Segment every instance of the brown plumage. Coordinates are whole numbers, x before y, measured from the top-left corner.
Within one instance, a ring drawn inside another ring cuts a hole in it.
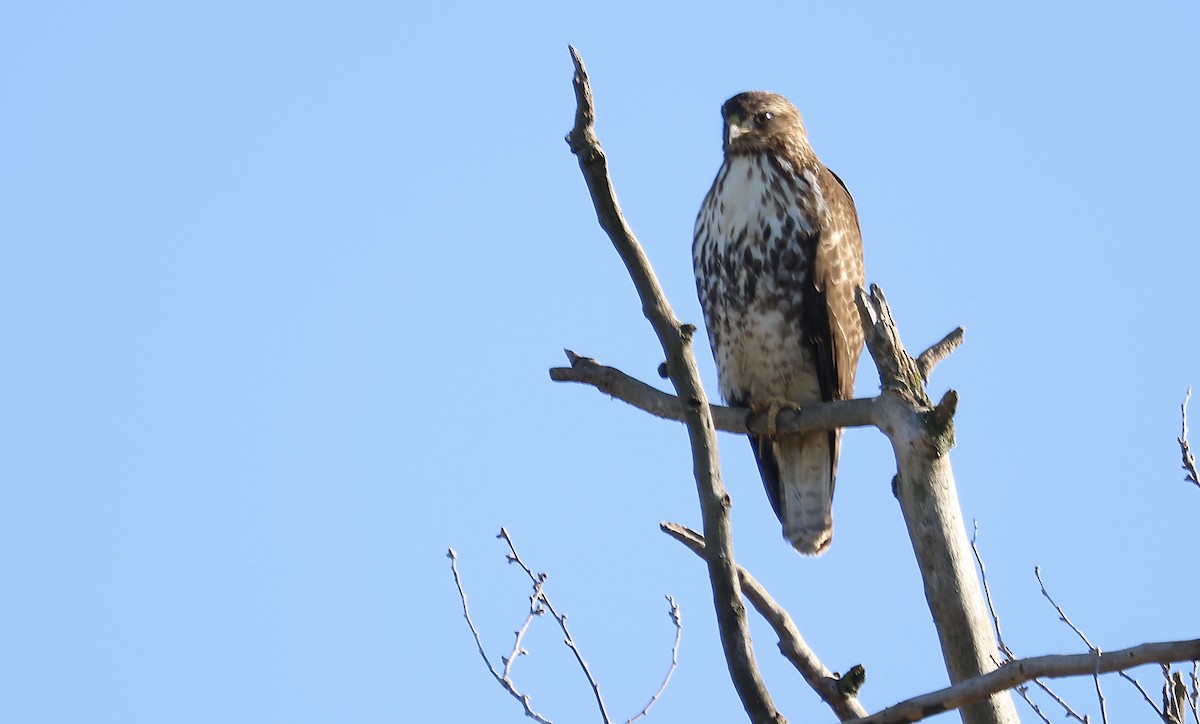
[[[724,162],[702,206],[696,223],[693,258],[698,290],[718,371],[721,394],[730,404],[758,408],[785,401],[796,406],[853,397],[855,373],[863,339],[853,295],[864,279],[861,239],[854,202],[841,180],[819,161],[809,144],[800,113],[786,98],[772,93],[747,91],[728,100],[721,109],[724,122]],[[819,554],[827,548],[832,536],[832,500],[841,436],[840,431],[776,438],[750,437],[766,491],[787,538],[800,553]]]

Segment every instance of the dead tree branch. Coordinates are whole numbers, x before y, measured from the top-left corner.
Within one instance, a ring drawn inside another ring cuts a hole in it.
[[[979,677],[995,669],[996,639],[988,618],[985,603],[968,546],[964,524],[948,454],[954,443],[953,417],[958,395],[950,389],[935,406],[924,389],[922,368],[905,350],[882,291],[873,284],[869,293],[860,290],[857,299],[866,334],[866,345],[879,371],[884,400],[893,400],[880,427],[892,445],[899,472],[895,490],[923,579],[927,603],[933,617],[950,681],[955,684]],[[1018,722],[1011,696],[998,690],[991,698],[967,703],[961,714],[967,724]]]
[[[681,422],[685,421],[688,409],[678,397],[662,391],[619,370],[569,350],[564,350],[571,367],[550,368],[549,374],[552,381],[581,383],[594,387],[601,392],[659,418]],[[802,434],[811,431],[850,427],[881,427],[885,417],[882,398],[874,397],[810,404],[801,409],[784,408],[778,411],[776,419],[776,432],[780,435]],[[716,430],[738,434],[767,434],[769,413],[765,411],[755,413],[746,408],[728,407],[710,403],[709,408]],[[963,331],[961,326],[921,354],[918,363],[926,376],[961,342]]]
[[[927,382],[934,368],[940,362],[947,357],[964,342],[965,329],[960,326],[948,334],[941,340],[920,354],[916,359],[917,365],[921,372],[923,379]]]
[[[614,398],[663,419],[684,422],[689,408],[678,397],[659,390],[616,369],[566,350],[571,367],[550,368],[550,379],[559,382],[575,382],[589,385]],[[864,398],[829,402],[806,406],[801,410],[786,408],[778,411],[776,422],[777,435],[786,435],[842,427],[876,426],[879,416],[879,398]],[[709,403],[709,410],[716,430],[740,434],[767,434],[769,412],[752,413],[748,408],[727,407]]]
[[[789,614],[748,571],[739,565],[737,569],[742,592],[755,608],[773,628],[779,638],[779,647],[784,656],[792,663],[810,685],[842,721],[864,717],[868,714],[853,694],[847,695],[840,690],[838,678],[820,661],[804,639]],[[704,538],[698,533],[685,526],[675,523],[665,522],[659,525],[663,531],[704,559],[706,548]]]
[[[1194,660],[1200,657],[1200,639],[1150,643],[1116,651],[1102,652],[1096,651],[1071,655],[1051,655],[1012,660],[989,673],[934,692],[910,699],[866,718],[855,720],[850,724],[898,724],[917,721],[939,713],[962,707],[973,701],[979,701],[997,692],[1010,689],[1037,678],[1057,678],[1110,673],[1152,663],[1164,663]]]
[[[685,418],[693,455],[693,470],[702,511],[705,537],[712,544],[707,560],[720,636],[733,684],[752,722],[785,722],[772,700],[755,661],[745,610],[738,584],[729,517],[730,497],[721,480],[715,430],[705,393],[701,383],[691,343],[695,327],[678,322],[644,252],[622,214],[608,172],[606,158],[595,132],[595,107],[587,74],[580,55],[572,46],[570,50],[574,65],[574,86],[577,104],[575,123],[566,140],[578,160],[601,225],[624,262],[640,298],[645,316],[651,322],[665,354],[668,374],[679,398],[685,401]]]

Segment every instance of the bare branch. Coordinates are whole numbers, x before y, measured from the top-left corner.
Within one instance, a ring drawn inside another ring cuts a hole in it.
[[[1122,678],[1131,683],[1141,694],[1147,703],[1156,713],[1161,718],[1164,714],[1145,689],[1136,678],[1124,671],[1121,671],[1117,674]]]
[[[1177,439],[1181,449],[1183,463],[1183,467],[1186,472],[1185,480],[1191,482],[1200,488],[1200,474],[1197,470],[1196,460],[1190,449],[1188,440],[1187,407],[1191,394],[1190,385],[1181,406],[1181,435]]]
[[[908,354],[903,344],[883,292],[878,285],[871,285],[869,290],[858,289],[856,296],[856,302],[864,326],[866,346],[876,364],[882,388],[896,392],[911,400],[918,406],[926,409],[933,406],[925,389],[922,373],[915,359]]]
[[[1046,589],[1040,574],[1040,566],[1035,566],[1035,576],[1038,581],[1043,595],[1051,604],[1056,610],[1059,616],[1060,620],[1070,627],[1089,649],[1093,651],[1099,652],[1099,649],[1092,644],[1081,630],[1071,622],[1062,608],[1055,602]]]
[[[991,594],[985,565],[978,544],[978,522],[973,520],[973,533],[970,543],[979,571],[985,597],[996,635],[998,647],[1004,657],[1004,662],[1012,661],[1017,657],[1005,643],[1002,634],[999,616],[994,604]],[[1084,718],[1079,716],[1061,697],[1042,681],[1035,679],[1031,682],[1042,690],[1064,709],[1067,716],[1083,722]],[[1045,722],[1049,723],[1049,719],[1029,695],[1027,686],[1019,686],[1014,689],[1032,710]]]
[[[975,567],[971,558],[949,455],[955,441],[952,418],[957,396],[949,391],[935,407],[928,394],[917,362],[907,354],[882,291],[873,284],[869,291],[859,290],[855,298],[864,326],[866,345],[878,369],[883,393],[880,399],[903,401],[888,409],[881,428],[889,438],[899,469],[893,488],[902,512],[924,584],[925,594],[951,683],[960,683],[994,670],[997,645]],[[1004,691],[984,701],[971,702],[961,714],[967,724],[1006,724],[1018,720],[1012,697]]]
[[[1060,696],[1039,681],[1035,681],[1064,711],[1064,715],[1071,719],[1081,722],[1081,724],[1091,724],[1087,716],[1082,716],[1073,710],[1071,706]]]
[[[964,342],[965,329],[960,326],[948,334],[941,340],[923,352],[917,357],[916,362],[924,380],[927,381],[933,370],[936,366]]]
[[[507,665],[505,676],[497,671],[488,657],[483,646],[480,636],[471,618],[468,607],[467,598],[456,564],[457,556],[453,548],[449,548],[446,556],[451,560],[451,570],[460,595],[464,617],[475,640],[480,655],[491,674],[499,684],[515,698],[522,703],[527,717],[534,719],[542,724],[552,724],[549,720],[542,716],[532,709],[530,697],[518,691],[507,675]]]
[[[681,324],[672,311],[644,252],[622,214],[608,172],[606,158],[594,130],[595,108],[588,76],[578,51],[570,47],[574,68],[574,86],[577,104],[575,123],[566,140],[576,156],[596,210],[599,223],[609,237],[625,265],[641,299],[643,312],[653,327],[665,354],[667,371],[679,398],[685,402],[685,416],[693,457],[693,470],[703,516],[705,537],[712,545],[707,560],[720,636],[733,684],[752,722],[785,722],[772,700],[756,664],[738,582],[729,519],[730,497],[721,480],[715,430],[691,345],[694,326]]]
[[[822,663],[808,645],[788,613],[745,568],[739,565],[737,569],[742,592],[755,608],[773,628],[779,638],[779,648],[784,655],[797,669],[813,689],[830,707],[842,722],[866,716],[867,712],[853,695],[845,696],[839,689],[839,680]],[[703,536],[691,529],[677,523],[665,522],[660,524],[660,529],[704,559],[706,546]]]
[[[649,710],[656,702],[666,689],[674,672],[678,665],[678,653],[681,640],[682,628],[680,607],[672,596],[667,594],[666,598],[670,605],[669,613],[676,630],[675,639],[671,654],[671,664],[661,685],[641,711],[627,720],[625,724],[631,724],[647,714]]]
[[[1051,724],[1051,720],[1032,699],[1029,695],[1029,687],[1025,684],[1014,689],[1018,694],[1042,721],[1046,724]]]
[[[866,718],[855,720],[851,724],[895,724],[918,721],[932,715],[958,708],[1037,678],[1056,678],[1109,673],[1147,664],[1195,660],[1200,657],[1200,638],[1191,640],[1149,643],[1117,651],[1084,653],[1071,655],[1052,655],[1011,660],[989,673],[934,692],[913,698]]]
[[[985,565],[978,547],[978,535],[979,529],[977,520],[973,520],[973,531],[970,544],[979,571],[985,598],[995,631],[999,650],[1004,654],[1006,662],[1015,658],[1011,650],[1005,643],[1002,634],[1000,620],[990,592]]]
[[[1041,592],[1056,610],[1061,620],[1076,633],[1079,638],[1097,655],[1101,654],[1100,649],[1092,644],[1085,635],[1067,616],[1065,612],[1053,599],[1048,592],[1042,580],[1040,573],[1040,566],[1035,566],[1035,576],[1038,580]],[[1101,712],[1102,721],[1107,724],[1106,702],[1099,679],[1099,672],[1098,668],[1093,677]],[[1097,660],[1097,667],[1100,661]]]
[[[1108,724],[1106,702],[1099,679],[1099,671],[1097,670],[1093,675],[1094,683],[1098,698],[1101,714],[1103,724]],[[1096,653],[1100,653],[1098,649]]]
[[[676,421],[686,421],[689,409],[675,396],[661,391],[614,368],[606,366],[589,357],[584,357],[566,350],[571,367],[549,369],[551,379],[560,382],[576,382],[591,385],[604,393],[660,418]],[[777,435],[799,434],[810,431],[878,425],[880,398],[863,398],[851,400],[826,402],[809,405],[800,410],[785,408],[779,411],[776,420]],[[765,412],[753,413],[748,409],[708,404],[715,429],[738,434],[767,434],[769,413]]]
[[[507,679],[511,678],[512,667],[517,658],[528,653],[521,645],[522,640],[533,620],[544,612],[539,603],[541,591],[540,582],[535,587],[535,592],[530,597],[530,610],[524,622],[516,632],[514,646],[508,657],[501,657],[504,664],[503,677]]]
[[[547,596],[542,586],[547,577],[545,573],[535,573],[520,557],[510,536],[504,527],[496,537],[505,541],[510,551],[507,560],[511,563],[515,563],[524,571],[534,584],[535,593],[531,606],[540,601],[558,624],[564,635],[564,642],[573,653],[592,689],[598,707],[605,724],[611,723],[598,685],[570,632],[566,623],[567,615],[557,611]]]

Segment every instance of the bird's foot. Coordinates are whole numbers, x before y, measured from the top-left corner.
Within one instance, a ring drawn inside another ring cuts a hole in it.
[[[766,412],[767,414],[767,432],[768,436],[774,438],[777,432],[777,417],[780,411],[784,409],[789,409],[800,411],[801,407],[796,403],[790,400],[780,397],[773,397],[764,401],[753,404],[749,408],[752,413],[756,414]]]

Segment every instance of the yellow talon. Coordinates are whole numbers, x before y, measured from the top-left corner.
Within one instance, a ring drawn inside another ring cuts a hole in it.
[[[792,409],[798,411],[802,408],[796,403],[781,397],[772,397],[767,400],[750,405],[751,412],[757,414],[765,411],[767,414],[767,436],[774,438],[777,432],[777,416],[782,409]]]

